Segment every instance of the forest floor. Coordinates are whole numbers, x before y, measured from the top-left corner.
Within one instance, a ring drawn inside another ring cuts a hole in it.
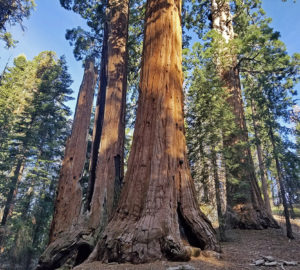
[[[76,267],[76,270],[164,270],[171,269],[182,270],[186,269],[205,270],[218,270],[222,269],[229,270],[257,270],[261,269],[300,270],[300,219],[291,220],[295,238],[294,240],[290,240],[286,237],[284,217],[279,216],[275,216],[282,228],[280,229],[254,230],[229,230],[227,234],[229,241],[221,243],[222,251],[220,259],[206,257],[202,255],[187,262],[175,262],[163,261],[140,265],[124,264],[102,264],[98,262],[83,265]],[[298,266],[277,266],[273,267],[265,266],[256,266],[252,265],[254,261],[262,258],[262,256],[272,256],[277,262],[284,261],[298,261]]]

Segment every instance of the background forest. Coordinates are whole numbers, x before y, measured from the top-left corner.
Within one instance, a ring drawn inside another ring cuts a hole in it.
[[[43,2],[31,0],[0,0],[0,36],[2,69],[0,79],[0,269],[36,269],[41,254],[45,251],[38,269],[57,269],[53,265],[63,265],[70,268],[84,261],[91,252],[109,220],[117,204],[123,185],[124,175],[132,173],[130,153],[137,116],[139,95],[143,86],[143,43],[145,39],[144,24],[147,19],[146,1],[129,1],[129,14],[126,10],[126,0],[119,10],[108,1],[60,0],[61,10],[66,10],[74,15],[72,29],[62,29],[80,67],[53,51],[43,50],[30,60],[23,53],[10,60],[7,53],[14,47],[22,51],[22,36],[13,34],[16,26],[26,33],[32,31],[24,27],[26,21]],[[196,196],[201,210],[217,229],[218,239],[226,242],[228,228],[257,229],[279,227],[272,215],[285,216],[287,236],[292,240],[295,236],[290,223],[300,218],[300,132],[299,77],[300,53],[290,54],[281,38],[281,34],[271,26],[271,20],[263,9],[262,0],[184,0],[181,11],[184,108],[185,120],[181,129],[186,137],[188,161],[180,160],[180,164],[190,168],[196,189]],[[68,223],[73,228],[85,222],[83,213],[90,213],[91,217],[88,234],[93,240],[74,245],[76,250],[67,255],[68,259],[53,259],[51,268],[42,268],[44,262],[48,260],[46,246],[60,237],[59,231],[69,231]],[[100,185],[96,180],[108,178],[113,174],[114,190],[110,191],[109,182],[105,182],[107,193],[100,214],[95,214],[99,202],[95,200]],[[119,57],[118,69],[110,72],[105,71],[110,62],[111,51]],[[65,192],[67,180],[80,183],[69,196]],[[126,90],[115,94],[117,98],[110,100],[107,94],[113,87]],[[115,28],[120,36],[116,46],[109,37]],[[111,131],[117,131],[117,142],[109,145],[110,137],[115,137]],[[113,165],[103,162],[114,153]],[[70,158],[73,165],[72,169],[68,169],[66,158]],[[62,206],[67,197],[72,202],[70,206]],[[279,2],[283,9],[292,3]],[[85,69],[80,87],[81,73],[81,66]],[[63,217],[66,211],[70,211],[70,219]],[[64,20],[52,14],[54,20]],[[78,94],[77,103],[72,90]],[[123,22],[116,24],[112,17]],[[88,254],[82,251],[82,246],[88,250]],[[136,130],[142,129],[137,121]],[[261,214],[252,214],[253,209]],[[293,3],[298,9],[300,3]],[[251,209],[245,208],[250,203]]]

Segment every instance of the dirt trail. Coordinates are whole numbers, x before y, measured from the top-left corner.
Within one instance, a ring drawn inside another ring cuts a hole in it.
[[[284,266],[284,269],[288,270],[300,270],[300,220],[294,220],[293,225],[295,240],[289,240],[285,235],[285,230],[283,229],[253,230],[232,230],[227,232],[229,238],[228,242],[221,243],[223,253],[221,255],[221,259],[209,258],[202,256],[195,258],[188,262],[166,262],[164,261],[141,265],[121,264],[103,264],[96,262],[76,267],[76,270],[165,270],[171,267],[183,265],[188,265],[192,266],[197,270],[202,270],[224,269],[233,270],[276,269],[283,269],[279,266],[273,267],[269,267],[263,266],[259,267],[250,265],[253,261],[261,258],[261,256],[272,256],[278,261],[282,260],[299,262],[297,266]],[[282,226],[284,224],[284,220],[279,217],[276,217]]]

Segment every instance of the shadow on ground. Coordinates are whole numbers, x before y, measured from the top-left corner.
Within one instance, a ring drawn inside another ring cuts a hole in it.
[[[284,268],[293,270],[300,269],[300,219],[292,220],[295,238],[295,240],[290,240],[286,237],[284,220],[280,217],[275,216],[282,227],[281,229],[253,230],[231,230],[227,232],[230,241],[221,243],[223,252],[220,259],[210,257],[206,257],[202,255],[187,262],[169,262],[163,261],[140,265],[122,264],[103,264],[96,262],[79,266],[74,269],[79,270],[165,270],[171,267],[187,265],[191,266],[196,270],[211,270],[215,269],[234,270],[271,269],[283,269],[279,266],[275,267],[258,267],[251,265],[253,261],[259,259],[263,256],[273,256],[278,261],[282,260],[289,261],[298,261],[298,266]]]

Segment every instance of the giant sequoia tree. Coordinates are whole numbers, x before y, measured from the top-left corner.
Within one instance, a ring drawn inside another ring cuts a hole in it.
[[[74,125],[84,120],[80,125],[85,127],[74,129],[73,142],[69,141],[66,152],[68,156],[64,161],[59,187],[53,224],[51,234],[51,240],[55,240],[48,247],[40,259],[38,269],[53,269],[66,265],[73,266],[82,262],[90,253],[99,233],[107,223],[118,199],[123,178],[123,154],[125,130],[125,122],[127,49],[128,1],[117,1],[113,0],[107,2],[105,7],[106,11],[101,59],[100,85],[97,99],[90,166],[89,170],[90,176],[86,204],[82,203],[82,191],[79,184],[86,154],[86,144],[85,139],[90,118],[91,100],[85,114],[80,117],[77,111]],[[89,95],[93,92],[92,75],[83,80],[89,88]],[[78,105],[83,105],[79,98]],[[81,145],[77,143],[81,137]],[[63,214],[68,210],[68,215]]]
[[[93,61],[87,60],[85,64],[85,70],[83,80],[79,91],[75,115],[72,129],[72,133],[67,142],[66,148],[59,181],[57,199],[56,199],[54,215],[50,232],[50,242],[54,241],[60,233],[71,230],[72,226],[75,226],[79,221],[82,199],[82,190],[79,182],[82,176],[84,167],[87,148],[87,137],[91,115],[94,93],[97,75],[94,66]]]
[[[235,211],[234,219],[232,219],[233,225],[242,228],[253,228],[257,229],[271,227],[278,227],[276,222],[266,208],[262,198],[255,174],[251,153],[248,145],[248,134],[245,120],[242,97],[241,85],[239,75],[239,67],[235,50],[235,46],[233,42],[234,37],[234,33],[232,21],[232,17],[230,10],[229,1],[225,0],[211,0],[212,24],[212,28],[220,35],[216,41],[218,43],[219,49],[215,61],[221,78],[229,94],[227,102],[231,108],[232,112],[235,117],[236,131],[224,138],[224,144],[232,147],[233,151],[232,150],[226,158],[240,165],[230,167],[230,173],[236,181],[227,181],[227,189],[228,205]]]
[[[138,108],[132,147],[128,163],[128,169],[125,177],[125,181],[118,207],[91,256],[89,260],[96,260],[140,263],[165,258],[172,260],[189,260],[190,254],[184,244],[184,240],[190,245],[205,249],[219,250],[214,230],[211,224],[199,209],[195,197],[194,184],[190,174],[186,152],[186,144],[184,130],[183,107],[182,72],[181,62],[182,58],[181,23],[180,19],[181,9],[181,0],[148,0],[146,11],[146,21]]]
[[[89,192],[87,198],[87,207],[90,212],[89,225],[94,229],[105,226],[112,213],[114,207],[117,203],[123,179],[124,140],[125,136],[125,113],[126,99],[127,77],[127,41],[128,31],[129,1],[125,0],[109,0],[107,4],[106,13],[106,21],[104,27],[104,33],[103,48],[101,58],[100,85],[97,102],[93,138],[92,159],[91,157]]]
[[[261,5],[261,1],[257,0],[248,2],[241,2],[235,5],[235,13],[240,14],[235,19],[236,31],[238,32],[240,41],[245,44],[240,53],[239,61],[239,65],[243,80],[244,95],[249,109],[252,110],[252,117],[254,121],[252,130],[257,147],[261,144],[264,148],[264,160],[259,161],[260,165],[265,165],[269,172],[268,174],[276,178],[281,199],[285,209],[287,232],[288,237],[292,237],[291,228],[289,223],[287,200],[292,209],[293,198],[291,200],[290,192],[295,193],[298,188],[292,184],[298,182],[297,169],[299,162],[294,154],[295,145],[290,140],[289,134],[293,134],[291,129],[285,125],[293,120],[292,108],[295,104],[294,96],[296,95],[295,85],[299,79],[299,54],[294,54],[291,58],[288,54],[284,44],[280,39],[280,33],[274,30],[269,26],[271,19],[266,17]],[[264,197],[267,198],[267,185],[262,180],[262,185],[264,192]],[[273,162],[274,170],[270,167]],[[260,166],[262,172],[264,168]],[[259,148],[257,152],[259,155]]]

